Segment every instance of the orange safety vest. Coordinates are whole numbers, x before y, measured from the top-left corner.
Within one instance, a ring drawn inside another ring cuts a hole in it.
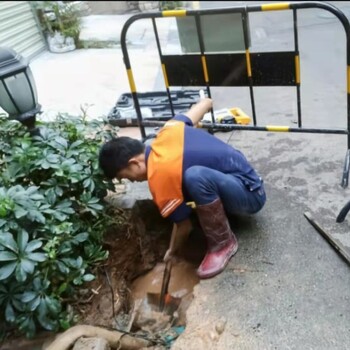
[[[185,123],[181,121],[171,120],[166,123],[153,142],[151,146],[151,151],[148,158],[147,165],[147,174],[149,187],[154,201],[163,217],[169,216],[184,200],[182,189],[183,160]]]

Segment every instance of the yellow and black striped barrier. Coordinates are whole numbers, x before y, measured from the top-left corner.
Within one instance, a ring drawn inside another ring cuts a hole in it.
[[[286,2],[257,5],[237,6],[229,8],[174,10],[143,13],[137,14],[129,18],[122,29],[121,38],[121,45],[128,78],[140,129],[142,138],[146,140],[145,126],[162,126],[164,122],[143,120],[138,99],[138,95],[128,53],[126,42],[126,35],[131,24],[138,20],[147,18],[152,20],[164,81],[172,115],[174,115],[174,107],[170,91],[170,86],[205,86],[209,97],[211,97],[211,86],[245,86],[249,87],[253,121],[254,126],[246,126],[234,124],[217,124],[212,110],[212,123],[202,123],[202,127],[213,130],[249,130],[275,132],[340,134],[347,135],[348,150],[346,156],[342,181],[342,186],[347,188],[350,164],[350,38],[350,24],[344,13],[329,3],[316,1],[299,2]],[[343,25],[346,35],[347,59],[346,75],[347,83],[347,129],[340,129],[304,128],[302,124],[301,95],[300,89],[301,79],[300,55],[299,51],[297,10],[317,8],[331,12]],[[248,23],[248,17],[249,13],[264,11],[289,11],[293,11],[294,50],[286,52],[271,52],[253,53],[249,51],[250,41],[250,31]],[[292,86],[296,88],[298,122],[297,127],[267,125],[263,126],[257,125],[257,119],[254,95],[254,88],[261,86]],[[229,14],[227,13],[236,13],[241,15],[245,50],[244,52],[230,52],[208,53],[205,49],[202,26],[201,16]],[[196,54],[176,55],[163,55],[155,19],[163,17],[194,17],[200,52]],[[246,67],[233,74],[229,67],[242,67]]]

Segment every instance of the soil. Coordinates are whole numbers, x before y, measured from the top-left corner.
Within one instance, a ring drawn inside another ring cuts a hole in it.
[[[105,265],[99,269],[98,277],[90,288],[97,292],[88,304],[79,307],[81,318],[81,323],[116,328],[123,330],[130,330],[129,317],[133,307],[133,299],[131,293],[130,286],[133,280],[151,270],[163,257],[167,249],[171,230],[171,224],[161,218],[153,202],[146,200],[137,202],[132,210],[124,212],[127,218],[126,223],[118,227],[113,227],[108,230],[104,238],[104,246],[109,252],[109,257]]]
[[[94,283],[93,289],[98,291],[88,305],[80,306],[81,322],[79,323],[108,327],[123,331],[144,334],[150,339],[157,339],[175,327],[186,326],[186,312],[193,299],[193,290],[199,280],[196,274],[196,270],[205,253],[205,243],[203,235],[194,216],[193,219],[194,228],[186,245],[179,253],[173,264],[169,286],[169,292],[164,312],[159,312],[159,296],[165,265],[162,260],[169,245],[172,224],[160,216],[157,208],[151,200],[137,201],[131,212],[127,213],[128,219],[125,225],[109,230],[104,237],[105,247],[110,253],[108,261],[101,269],[97,279]]]

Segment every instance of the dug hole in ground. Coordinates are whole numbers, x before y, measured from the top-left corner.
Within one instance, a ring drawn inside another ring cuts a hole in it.
[[[107,264],[103,268],[104,272],[95,283],[95,287],[99,288],[99,292],[93,299],[93,303],[87,307],[85,320],[86,324],[103,325],[108,325],[121,330],[136,332],[138,331],[145,332],[152,336],[165,332],[173,326],[185,326],[186,322],[185,312],[192,298],[192,292],[194,287],[199,281],[196,275],[196,268],[205,254],[205,242],[197,222],[193,216],[195,228],[188,242],[174,262],[169,283],[169,294],[175,298],[182,299],[179,307],[172,315],[168,315],[166,311],[159,313],[152,305],[148,305],[150,294],[160,294],[165,264],[162,261],[169,244],[172,227],[171,223],[161,217],[154,203],[150,200],[138,200],[130,212],[123,211],[128,217],[126,225],[117,231],[111,229],[106,233],[105,244],[110,253]]]
[[[152,349],[169,349],[177,338],[184,330],[186,326],[186,312],[193,298],[193,288],[199,281],[195,271],[204,256],[206,244],[196,217],[192,217],[194,228],[187,243],[181,250],[173,262],[168,291],[163,312],[159,311],[159,300],[165,266],[162,260],[169,245],[172,227],[172,223],[162,218],[153,202],[149,200],[138,200],[131,210],[115,208],[116,214],[123,217],[124,224],[117,227],[110,227],[107,231],[104,238],[104,246],[109,252],[109,257],[105,264],[99,268],[97,279],[85,290],[81,290],[81,298],[75,306],[80,315],[80,325],[94,326],[100,329],[78,326],[76,333],[71,329],[52,340],[46,341],[42,349],[55,350],[63,350],[70,349],[75,342],[73,350],[88,349],[139,349],[143,348]],[[108,334],[103,330],[120,333],[115,339]],[[95,337],[93,343],[88,343],[80,337]],[[105,339],[107,343],[100,343],[101,339]],[[109,201],[113,204],[113,198]]]

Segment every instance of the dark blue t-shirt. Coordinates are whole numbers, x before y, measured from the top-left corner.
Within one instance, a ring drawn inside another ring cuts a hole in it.
[[[195,165],[198,165],[214,169],[226,174],[232,174],[236,177],[240,178],[242,182],[246,185],[248,189],[252,191],[260,187],[262,182],[261,178],[255,171],[241,152],[205,131],[194,127],[191,120],[186,115],[176,115],[173,119],[185,122],[183,166],[183,173],[189,168]],[[185,188],[183,188],[183,193],[185,200],[169,217],[173,222],[179,222],[188,218],[192,209],[185,203],[192,200],[188,194]],[[146,148],[146,163],[152,147],[148,146]]]

